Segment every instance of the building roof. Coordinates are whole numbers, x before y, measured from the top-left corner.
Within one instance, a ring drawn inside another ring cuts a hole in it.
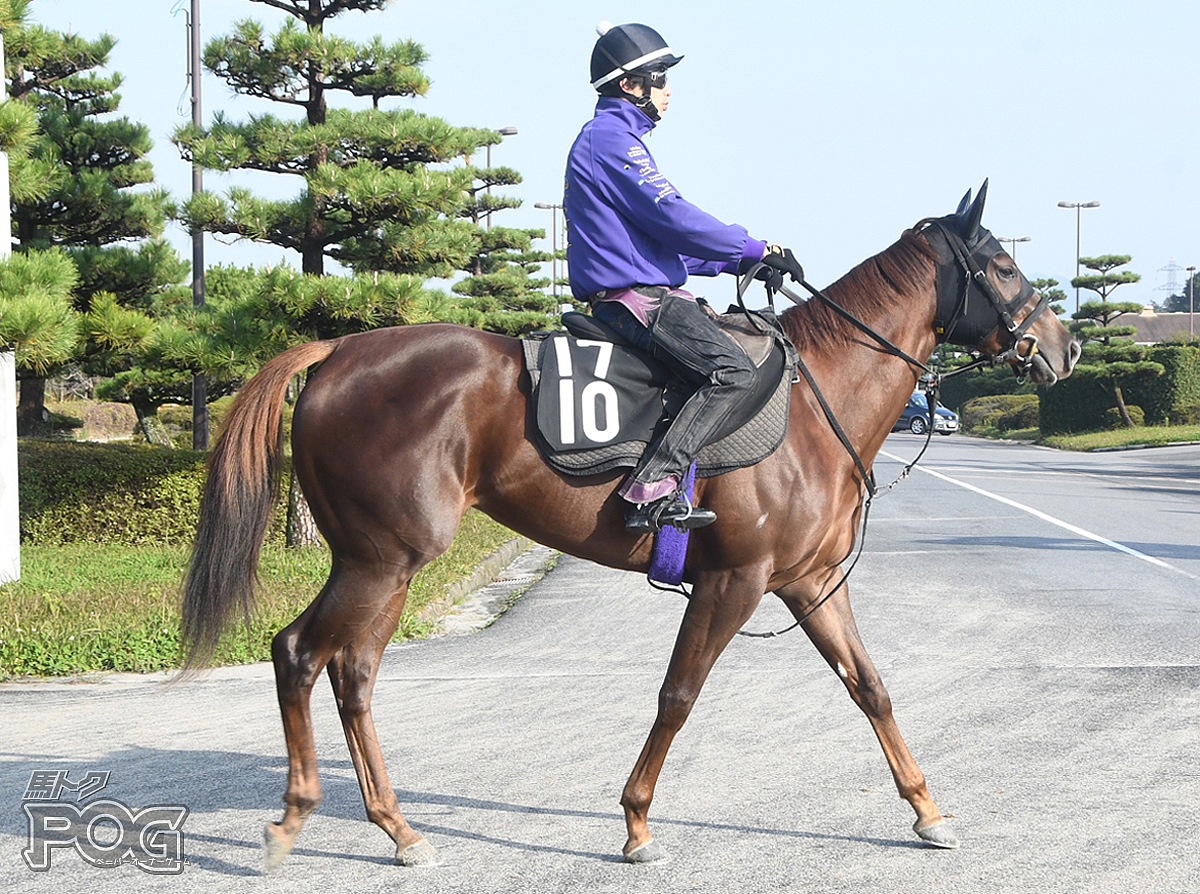
[[[1193,315],[1186,312],[1156,313],[1152,308],[1147,307],[1139,314],[1126,314],[1117,321],[1116,325],[1124,325],[1135,326],[1138,330],[1133,340],[1138,344],[1149,345],[1170,342],[1187,341],[1193,332],[1200,336],[1200,311]]]

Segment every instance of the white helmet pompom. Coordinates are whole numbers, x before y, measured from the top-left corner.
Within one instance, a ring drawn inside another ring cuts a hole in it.
[[[597,33],[602,37],[610,30],[613,28],[613,24],[606,20],[599,23],[596,28]]]

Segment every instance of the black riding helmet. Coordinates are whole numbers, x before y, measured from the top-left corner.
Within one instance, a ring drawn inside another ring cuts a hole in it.
[[[601,22],[597,29],[600,36],[593,49],[590,68],[592,86],[602,95],[626,98],[632,101],[655,121],[659,119],[659,112],[650,100],[649,87],[664,84],[666,69],[680,62],[683,57],[674,55],[671,49],[657,31],[645,25],[633,23],[614,26],[608,22]],[[626,77],[639,77],[643,79],[643,97],[637,97],[622,90],[619,83]]]

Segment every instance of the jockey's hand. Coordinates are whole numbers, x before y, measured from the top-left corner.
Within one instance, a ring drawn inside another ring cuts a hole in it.
[[[765,258],[762,264],[755,273],[755,279],[764,282],[769,292],[774,293],[779,291],[784,282],[782,273],[774,267],[767,265]]]
[[[769,244],[763,259],[763,263],[781,274],[787,274],[795,283],[802,283],[804,279],[804,272],[802,267],[791,250],[776,244]]]

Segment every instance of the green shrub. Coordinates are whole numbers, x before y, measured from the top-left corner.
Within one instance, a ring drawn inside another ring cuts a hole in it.
[[[978,431],[989,428],[1004,431],[1036,427],[1039,398],[1037,394],[997,394],[970,399],[963,407],[959,417],[965,431]]]
[[[1180,407],[1172,410],[1169,417],[1169,421],[1171,425],[1200,425],[1200,403],[1189,406]]]
[[[1115,404],[1112,388],[1108,383],[1095,379],[1081,379],[1071,378],[1056,384],[1044,392],[1040,403],[1039,428],[1042,435],[1066,434],[1101,430],[1105,428],[1104,411]]]
[[[158,409],[158,418],[170,436],[175,446],[181,449],[189,449],[193,442],[193,407],[186,405],[166,404]],[[214,401],[208,405],[209,428],[209,443],[214,444],[225,415],[233,401],[233,396],[227,396]],[[291,408],[289,404],[285,409],[285,414],[290,425]]]
[[[1118,407],[1110,407],[1104,414],[1107,429],[1118,429],[1126,426],[1122,418]],[[1143,426],[1145,423],[1145,412],[1141,407],[1134,405],[1127,405],[1126,409],[1134,426]]]
[[[1137,378],[1122,382],[1122,389],[1127,403],[1142,407],[1149,424],[1161,425],[1170,421],[1177,409],[1190,407],[1200,402],[1200,349],[1189,346],[1167,345],[1144,349],[1144,359],[1162,364],[1164,371],[1160,376]],[[1039,424],[1042,435],[1064,434],[1105,430],[1108,425],[1107,411],[1116,405],[1112,384],[1097,378],[1072,377],[1043,392]]]
[[[195,530],[204,475],[205,455],[199,452],[129,444],[34,441],[19,441],[19,491],[22,540],[42,544],[60,544],[76,542],[141,544],[190,542]],[[271,531],[282,530],[286,506],[280,501]]]
[[[1036,428],[1038,423],[1040,400],[1037,395],[1015,395],[1015,397],[1024,399],[1012,407],[996,415],[993,424],[996,429],[1003,432]]]
[[[968,403],[982,397],[1020,394],[1025,395],[1033,393],[1036,387],[1031,384],[1021,384],[1011,369],[1007,367],[996,367],[981,369],[947,379],[943,384],[938,399],[948,408],[963,414]]]
[[[1165,369],[1163,375],[1151,378],[1133,380],[1123,387],[1127,403],[1140,405],[1145,411],[1145,418],[1151,424],[1159,425],[1167,423],[1174,409],[1193,405],[1200,402],[1200,349],[1182,346],[1157,346],[1147,350],[1146,359],[1162,364]]]

